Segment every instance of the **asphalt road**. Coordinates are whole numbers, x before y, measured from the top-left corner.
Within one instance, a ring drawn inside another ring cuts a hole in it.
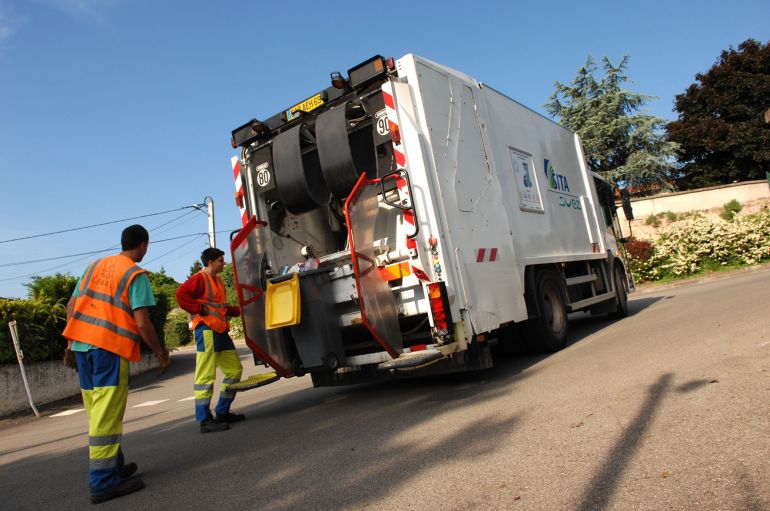
[[[247,420],[222,433],[201,435],[192,416],[193,351],[175,352],[171,375],[157,381],[151,374],[133,380],[126,414],[123,447],[129,461],[136,461],[147,487],[141,492],[103,504],[108,509],[257,509],[262,511],[306,509],[577,510],[769,510],[770,500],[770,266],[701,281],[649,289],[631,296],[629,318],[615,322],[578,315],[573,323],[568,348],[550,356],[500,358],[495,368],[475,373],[381,384],[314,390],[308,378],[284,380],[238,396],[235,408],[247,414]],[[75,400],[46,408],[44,418],[25,417],[0,421],[0,509],[81,509],[88,506],[86,417]],[[261,371],[242,350],[246,375]]]

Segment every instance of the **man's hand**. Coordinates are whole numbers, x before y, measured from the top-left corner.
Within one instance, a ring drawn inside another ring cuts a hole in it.
[[[207,316],[209,313],[207,306],[205,304],[201,304],[200,307],[198,314],[201,316]]]
[[[165,347],[160,353],[156,353],[156,358],[158,362],[159,366],[159,372],[158,376],[162,375],[167,371],[171,364],[169,356],[169,351]]]
[[[76,357],[74,352],[70,348],[66,348],[64,353],[63,362],[65,366],[73,369],[77,369]]]

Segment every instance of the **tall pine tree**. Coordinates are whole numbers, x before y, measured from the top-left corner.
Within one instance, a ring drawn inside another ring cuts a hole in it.
[[[639,112],[653,97],[624,89],[621,85],[630,80],[626,74],[629,57],[625,56],[616,67],[607,57],[602,57],[602,76],[597,76],[599,69],[590,55],[569,86],[556,81],[554,92],[545,106],[546,110],[563,125],[580,135],[589,167],[614,183],[622,183],[635,188],[653,188],[670,189],[676,146],[665,139],[662,129],[665,123],[664,119]]]

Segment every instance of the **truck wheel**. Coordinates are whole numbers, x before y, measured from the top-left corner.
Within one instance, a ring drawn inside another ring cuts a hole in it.
[[[540,313],[538,317],[528,320],[527,337],[527,343],[531,351],[538,352],[554,352],[564,348],[566,343],[567,325],[567,313],[564,295],[562,289],[560,276],[552,271],[542,271],[536,276],[535,297]]]
[[[619,264],[616,264],[613,271],[614,285],[616,292],[616,310],[609,315],[614,318],[618,318],[618,319],[627,317],[628,313],[628,307],[626,283],[627,281],[621,269]]]

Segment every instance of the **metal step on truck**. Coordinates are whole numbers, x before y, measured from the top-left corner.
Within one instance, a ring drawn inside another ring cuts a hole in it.
[[[232,161],[243,228],[232,234],[231,249],[247,344],[257,360],[271,365],[280,378],[310,374],[315,387],[486,368],[493,364],[489,340],[508,348],[520,344],[534,351],[556,351],[565,346],[568,314],[577,311],[626,316],[627,294],[634,285],[621,255],[620,230],[611,185],[588,170],[579,136],[469,76],[409,53],[397,60],[376,56],[342,73],[331,73],[331,85],[268,118],[250,120],[232,132],[232,145],[241,151]]]

